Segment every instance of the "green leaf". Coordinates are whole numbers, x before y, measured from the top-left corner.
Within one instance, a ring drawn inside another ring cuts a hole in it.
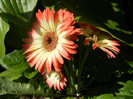
[[[8,70],[17,70],[21,68],[25,68],[26,67],[27,68],[29,66],[27,62],[25,62],[25,55],[23,55],[23,50],[18,51],[20,50],[14,50],[13,52],[8,54],[2,58],[0,62],[3,68],[7,69]]]
[[[30,20],[33,14],[33,9],[35,8],[37,1],[38,0],[0,0],[0,16],[1,16],[8,20],[9,21],[14,23],[15,24],[22,26],[27,24]]]
[[[125,83],[123,82],[121,82],[119,83],[123,85],[123,87],[119,90],[120,92],[116,94],[118,98],[119,97],[124,97],[124,99],[132,99],[133,97],[133,81],[129,80]]]
[[[3,71],[1,74],[0,72],[0,76],[4,76],[5,77],[9,80],[12,81],[16,79],[17,79],[22,76],[22,74],[23,70],[19,69],[21,70],[17,70],[9,71],[11,70]]]
[[[10,30],[7,35],[6,37],[6,41],[8,44],[9,45],[15,48],[22,49],[23,40],[22,42],[22,40],[27,36],[27,32],[31,29],[29,29],[31,26],[34,13],[34,9],[36,6],[38,0],[0,0],[0,16],[4,18],[4,19],[9,21],[10,23]]]
[[[27,62],[25,62],[25,56],[21,53],[23,53],[23,50],[17,51],[19,50],[16,50],[12,52],[13,53],[8,54],[1,59],[0,64],[3,65],[1,66],[7,70],[1,73],[0,72],[0,76],[4,76],[8,78],[10,79],[8,80],[13,80],[18,78],[22,76],[22,74],[29,66]]]
[[[90,99],[122,99],[123,98],[116,97],[112,94],[103,94],[101,95]],[[87,98],[89,99],[91,98]]]
[[[0,95],[8,94],[12,94],[25,95],[34,95],[35,94],[40,95],[44,95],[44,88],[41,86],[39,85],[36,89],[32,84],[24,83],[20,83],[12,82],[8,80],[4,77],[0,77]]]
[[[123,82],[118,82],[123,85],[123,87],[119,89],[119,93],[115,93],[116,95],[115,96],[112,94],[103,94],[99,96],[92,98],[93,99],[133,99],[133,81],[129,80],[125,83]]]
[[[0,60],[5,54],[5,45],[4,44],[5,36],[9,29],[9,24],[0,17]]]
[[[24,76],[29,79],[33,78],[38,72],[38,70],[34,70],[34,68],[29,68],[24,72]]]

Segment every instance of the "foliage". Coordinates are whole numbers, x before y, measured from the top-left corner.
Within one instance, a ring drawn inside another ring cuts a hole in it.
[[[22,54],[23,51],[18,51],[16,50],[12,52],[13,53],[8,54],[1,59],[0,63],[2,67],[6,69],[6,71],[2,71],[4,72],[0,73],[0,76],[4,76],[8,78],[10,81],[11,79],[11,81],[16,79],[22,76],[22,74],[28,67],[29,66],[27,62],[25,62],[24,58],[26,57],[23,55]]]
[[[33,85],[24,83],[17,83],[8,81],[6,78],[2,77],[0,79],[0,85],[1,85],[0,89],[0,93],[1,95],[6,94],[29,94],[27,95],[34,94],[38,94],[41,95],[39,94],[43,95],[44,88],[40,86],[37,87],[39,88],[35,89]]]
[[[7,22],[5,21],[0,17],[0,50],[1,54],[0,55],[0,60],[5,54],[5,45],[4,44],[5,36],[9,29],[9,26]]]

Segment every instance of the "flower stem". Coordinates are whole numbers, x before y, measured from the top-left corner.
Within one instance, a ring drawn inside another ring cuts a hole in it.
[[[80,64],[79,65],[79,69],[78,82],[78,93],[80,89],[80,84],[82,73],[86,59],[87,59],[89,52],[89,47],[87,46],[84,56]]]
[[[82,51],[84,46],[83,45],[83,37],[82,37],[79,44],[79,54],[80,52],[79,56],[78,63],[79,65],[81,62],[83,52]]]
[[[68,78],[68,82],[70,87],[71,94],[75,93],[74,92],[73,85],[73,80],[71,79],[73,79],[66,65],[64,65],[64,68],[66,72]]]
[[[75,73],[74,65],[73,61],[73,57],[72,56],[72,61],[68,61],[69,66],[70,70],[70,78],[72,90],[72,94],[76,93],[75,92],[75,84],[74,79],[75,75],[74,77]]]

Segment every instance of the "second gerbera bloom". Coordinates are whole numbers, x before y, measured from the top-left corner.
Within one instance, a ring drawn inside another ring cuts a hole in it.
[[[75,24],[73,13],[71,13],[65,10],[60,9],[58,12],[54,13],[54,11],[52,8],[51,12],[49,8],[46,8],[42,13],[39,9],[38,12],[37,14],[36,12],[37,22],[36,24],[35,22],[31,32],[28,33],[29,36],[30,37],[25,39],[26,44],[23,45],[24,49],[26,49],[27,50],[23,53],[29,53],[26,55],[27,61],[30,65],[32,68],[35,64],[35,69],[39,68],[38,69],[40,73],[41,72],[43,74],[45,67],[48,74],[51,70],[53,65],[54,70],[58,72],[59,72],[61,67],[64,62],[63,57],[69,60],[71,60],[71,55],[69,54],[75,54],[77,53],[76,49],[78,46],[72,40],[76,39],[76,35],[81,34],[80,29],[75,29],[75,27],[73,26],[71,26]]]
[[[97,28],[89,24],[85,23],[79,23],[79,25],[82,29],[83,33],[84,34],[86,38],[84,42],[84,45],[86,45],[91,42],[92,48],[94,49],[98,47],[99,48],[105,52],[107,54],[108,58],[115,58],[114,52],[116,54],[118,54],[120,50],[116,47],[121,45],[119,43],[119,42],[112,37],[112,36],[105,32],[101,30],[100,30]]]

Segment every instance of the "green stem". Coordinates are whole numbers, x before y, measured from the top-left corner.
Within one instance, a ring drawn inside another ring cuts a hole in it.
[[[70,79],[71,83],[72,87],[71,85],[72,89],[72,94],[76,93],[75,92],[75,87],[74,76],[75,78],[74,73],[75,73],[73,61],[74,61],[72,56],[72,61],[68,61],[69,66],[70,70]]]
[[[70,75],[67,67],[66,67],[66,65],[64,65],[64,68],[68,77],[68,80],[70,80]],[[68,82],[69,82],[69,81]]]
[[[83,51],[82,53],[83,48],[82,50],[83,46],[83,37],[82,37],[79,44],[79,52],[80,54],[79,55],[78,64],[82,63],[81,62]]]
[[[78,81],[78,92],[80,88],[80,84],[82,73],[86,59],[87,59],[89,53],[89,49],[88,46],[87,46],[84,57],[83,58],[79,66],[79,70]]]
[[[71,79],[72,80],[71,74],[70,74],[68,69],[66,65],[64,65],[64,68],[66,72],[68,79],[69,86],[70,86],[71,93],[72,95],[74,91],[73,87]]]

